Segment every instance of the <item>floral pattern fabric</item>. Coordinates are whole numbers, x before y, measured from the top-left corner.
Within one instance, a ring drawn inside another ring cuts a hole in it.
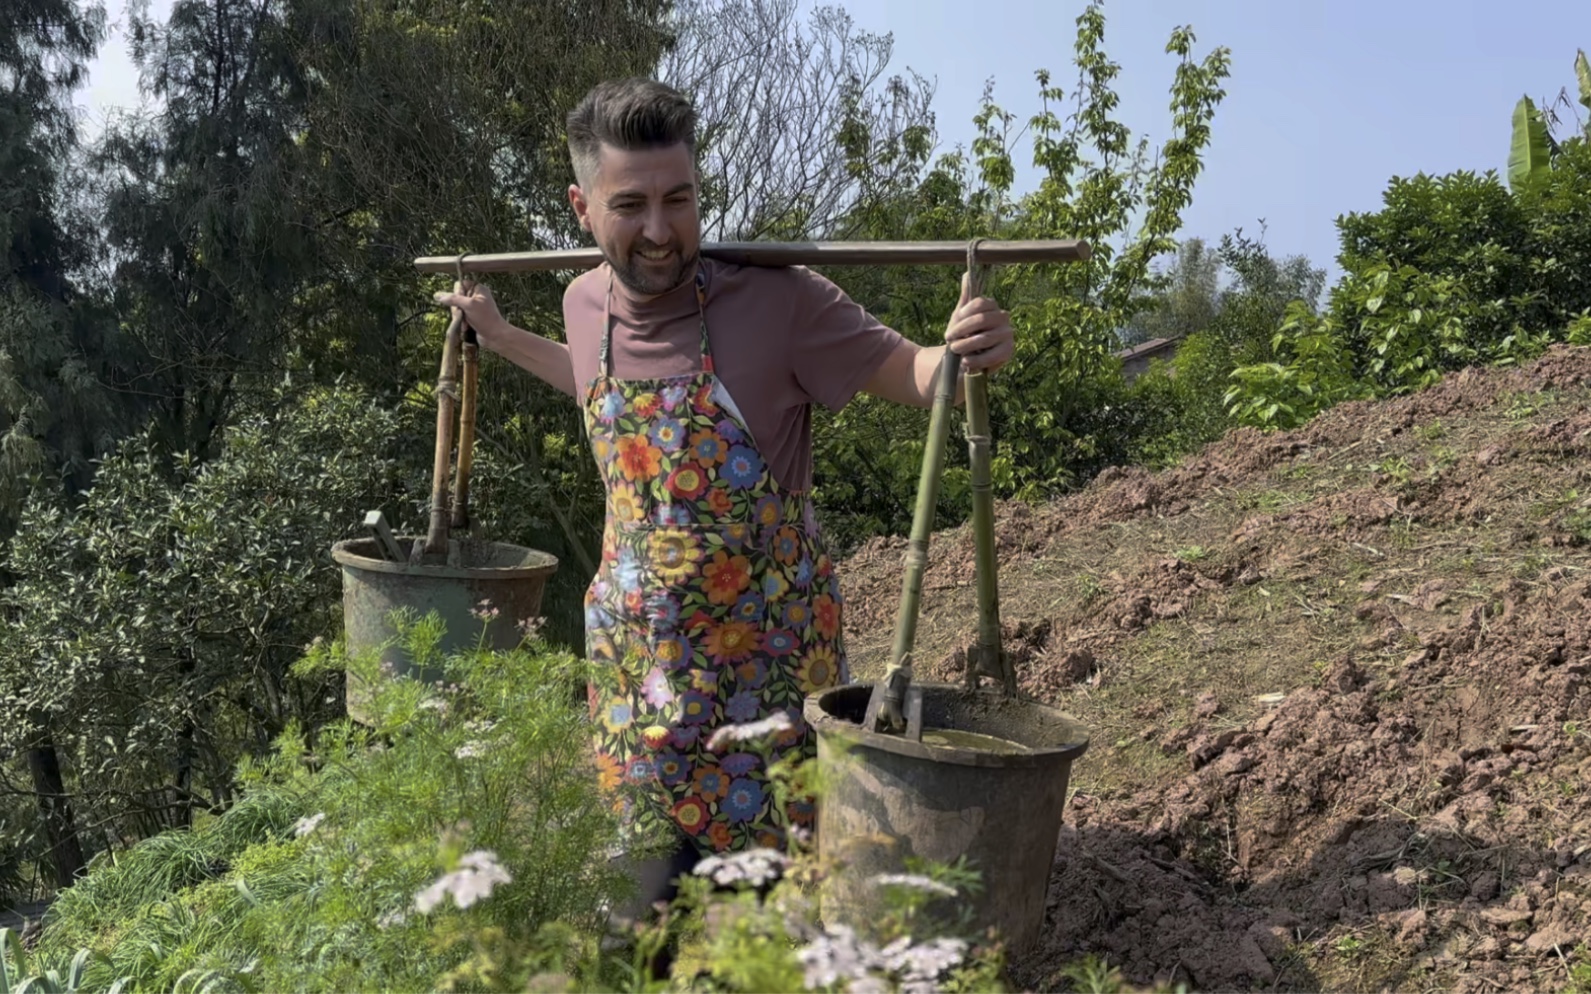
[[[771,798],[764,756],[738,743],[712,750],[708,742],[721,726],[756,722],[784,713],[791,727],[773,740],[772,759],[815,755],[815,738],[800,714],[805,696],[849,680],[841,630],[842,597],[809,496],[780,489],[741,419],[719,402],[706,328],[704,290],[698,276],[697,292],[702,318],[702,368],[691,376],[625,381],[612,377],[608,355],[611,318],[605,322],[600,375],[587,387],[585,425],[608,494],[601,563],[585,597],[587,651],[598,675],[588,688],[601,786],[640,828],[672,825],[705,853],[782,845],[789,825],[810,826],[815,812],[810,801],[796,800],[780,811]]]

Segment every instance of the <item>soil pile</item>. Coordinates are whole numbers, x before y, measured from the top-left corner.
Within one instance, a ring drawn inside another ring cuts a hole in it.
[[[1057,989],[1060,969],[1088,954],[1104,957],[1135,985],[1180,981],[1197,990],[1441,989],[1466,991],[1591,989],[1591,812],[1591,349],[1560,347],[1525,368],[1463,372],[1420,394],[1382,403],[1341,405],[1294,433],[1238,432],[1168,471],[1115,470],[1049,507],[1003,506],[999,513],[1003,626],[1024,690],[1079,717],[1095,736],[1078,767],[1051,886],[1045,943],[1015,963],[1016,979],[1035,990]],[[958,680],[976,632],[972,536],[965,527],[934,538],[916,652],[921,680]],[[899,596],[902,541],[876,540],[844,565],[851,655],[863,676],[881,671]]]

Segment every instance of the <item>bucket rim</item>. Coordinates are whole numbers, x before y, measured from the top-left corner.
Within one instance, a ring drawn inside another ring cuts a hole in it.
[[[1091,742],[1090,730],[1072,715],[1028,697],[1016,698],[1019,702],[1048,710],[1075,728],[1081,739],[1063,745],[1041,748],[1030,747],[1025,753],[1000,753],[926,744],[897,736],[881,734],[835,716],[823,708],[824,701],[839,693],[874,687],[874,682],[858,681],[833,687],[808,695],[802,708],[805,723],[820,737],[838,738],[863,747],[928,761],[967,766],[998,768],[1027,768],[1072,762],[1085,753]],[[914,686],[927,690],[966,691],[960,684],[914,682]]]
[[[341,567],[368,572],[450,579],[527,579],[554,574],[561,562],[551,553],[511,543],[474,539],[479,544],[522,551],[530,562],[510,567],[466,567],[441,564],[421,564],[397,563],[352,551],[354,547],[375,542],[369,538],[350,538],[335,543],[331,550],[332,557]],[[396,539],[401,547],[407,547],[423,536],[397,535]]]

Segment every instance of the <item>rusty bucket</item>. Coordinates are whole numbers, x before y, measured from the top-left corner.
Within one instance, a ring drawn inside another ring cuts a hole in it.
[[[962,855],[981,878],[981,893],[946,899],[930,913],[970,911],[975,929],[995,928],[1011,952],[1030,948],[1040,934],[1072,766],[1090,743],[1086,729],[1068,714],[993,688],[970,691],[956,684],[914,683],[914,695],[920,691],[922,740],[872,731],[864,723],[873,686],[858,682],[807,697],[803,716],[817,734],[817,755],[823,769],[823,792],[819,801],[817,836],[820,857],[835,870],[825,880],[820,900],[823,920],[861,930],[879,918],[883,894],[876,880],[879,875],[907,873],[910,857],[953,863]]]
[[[374,537],[338,542],[331,553],[341,568],[345,643],[350,656],[380,648],[383,672],[429,681],[441,675],[416,665],[401,645],[392,644],[397,633],[391,622],[392,612],[407,608],[418,618],[435,611],[445,627],[439,650],[444,654],[476,643],[483,633],[486,648],[506,651],[517,647],[523,639],[522,623],[539,615],[546,583],[559,565],[555,555],[509,543],[449,538],[450,551],[446,562],[412,564],[384,559]],[[350,672],[347,679],[346,704],[350,717],[367,724],[369,689]],[[498,612],[485,623],[471,614],[484,601]],[[415,539],[399,538],[405,548]]]

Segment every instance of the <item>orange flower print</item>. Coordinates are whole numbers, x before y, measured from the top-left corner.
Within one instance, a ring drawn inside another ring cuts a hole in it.
[[[666,726],[653,724],[641,731],[641,739],[646,748],[650,751],[657,751],[667,744],[669,736],[669,730]]]
[[[727,456],[728,446],[713,429],[701,429],[691,434],[689,442],[691,457],[704,466],[709,468],[723,463]]]
[[[678,825],[687,833],[693,836],[699,834],[709,817],[706,805],[697,797],[688,797],[675,804],[671,812],[672,816]]]
[[[840,622],[839,615],[839,606],[829,594],[821,594],[813,599],[812,608],[815,626],[819,635],[826,639],[833,639],[837,634]]]
[[[773,555],[777,561],[786,566],[793,565],[799,557],[801,550],[800,537],[795,528],[787,525],[779,528],[774,535],[772,546]]]
[[[611,791],[615,789],[621,784],[625,770],[625,765],[622,760],[614,756],[603,753],[597,755],[597,762],[599,770],[599,788],[604,791]]]
[[[708,632],[705,651],[716,664],[732,663],[745,657],[757,649],[761,635],[749,622],[727,621]]]
[[[687,463],[676,468],[668,477],[666,485],[670,493],[683,500],[693,500],[699,497],[707,487],[707,479],[701,468],[696,465]]]
[[[677,582],[694,575],[704,554],[696,538],[691,532],[680,529],[658,529],[649,536],[650,565],[664,582]]]
[[[750,563],[746,556],[732,556],[720,550],[703,569],[709,602],[716,605],[732,605],[750,584]]]
[[[617,455],[619,467],[626,479],[636,482],[645,482],[654,479],[660,471],[662,452],[644,435],[637,434],[622,436],[617,440]]]
[[[726,490],[719,487],[709,491],[706,498],[709,510],[716,516],[728,515],[733,507],[732,499]]]
[[[709,800],[718,800],[728,795],[730,779],[717,765],[698,766],[694,773],[692,791],[695,796]]]
[[[797,679],[803,693],[808,694],[827,689],[834,684],[837,673],[836,655],[833,649],[823,644],[809,649],[802,660],[797,673]]]
[[[716,851],[722,852],[728,849],[734,840],[726,823],[720,822],[715,822],[709,826],[707,833],[708,839]]]

